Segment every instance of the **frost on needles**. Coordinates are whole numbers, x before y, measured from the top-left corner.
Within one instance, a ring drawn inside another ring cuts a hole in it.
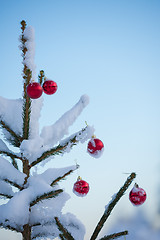
[[[30,99],[26,92],[27,85],[36,79],[36,70],[34,60],[35,51],[34,34],[34,28],[26,26],[26,22],[22,20],[21,25],[20,48],[22,52],[23,64],[23,97],[15,100],[11,100],[0,96],[0,124],[4,139],[0,141],[0,197],[7,199],[6,203],[0,205],[0,227],[22,233],[23,240],[40,239],[54,239],[58,237],[61,239],[70,239],[80,240],[84,239],[85,231],[85,227],[72,213],[62,214],[62,209],[66,202],[70,197],[64,190],[59,187],[59,182],[70,175],[78,166],[71,166],[63,168],[50,168],[40,174],[38,173],[33,175],[34,168],[49,161],[53,161],[54,157],[59,154],[64,154],[70,150],[79,143],[83,143],[94,135],[94,128],[88,125],[79,131],[68,136],[69,128],[75,121],[89,102],[88,95],[83,95],[78,102],[59,119],[50,126],[44,126],[41,132],[39,128],[39,120],[44,98],[41,97],[35,100]],[[96,239],[100,231],[98,226],[98,228],[91,238]],[[118,201],[123,194],[121,194],[116,201]],[[135,176],[130,179],[130,184]],[[127,233],[118,233],[124,235]]]

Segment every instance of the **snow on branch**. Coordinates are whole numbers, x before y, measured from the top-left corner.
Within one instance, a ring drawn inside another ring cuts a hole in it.
[[[78,144],[78,142],[80,142],[82,143],[89,139],[90,139],[94,132],[94,128],[89,126],[86,127],[80,131],[71,135],[71,136],[61,141],[59,145],[53,148],[50,148],[46,151],[43,150],[47,148],[47,146],[40,148],[40,151],[36,153],[31,156],[30,161],[31,162],[30,167],[32,167],[50,157],[51,156],[52,156],[65,153],[65,152],[69,152],[74,145]],[[24,148],[23,149],[24,151]],[[34,160],[35,159],[37,160]]]
[[[77,169],[77,165],[75,165],[71,166],[62,168],[51,168],[47,169],[44,173],[38,175],[37,177],[39,177],[48,184],[52,186],[54,185],[59,181],[68,175],[72,172]],[[34,177],[30,177],[34,179],[35,176],[32,176]]]
[[[70,240],[74,240],[74,239],[70,233],[68,231],[61,223],[58,217],[55,217],[56,225],[57,225],[60,232],[62,232],[63,235],[65,239]]]
[[[53,187],[49,185],[51,181],[52,183],[53,177],[49,176],[47,180],[40,175],[36,175],[29,178],[27,183],[21,191],[15,193],[14,195],[7,203],[0,206],[0,223],[4,223],[8,220],[8,225],[15,227],[17,226],[21,227],[29,222],[29,219],[31,219],[30,214],[31,209],[30,208],[35,206],[37,205],[41,206],[42,203],[43,205],[43,201],[47,201],[47,199],[51,198],[56,198],[60,195],[63,194],[63,190],[59,189],[57,185]],[[6,168],[8,167],[8,171],[10,175],[10,178],[13,174],[14,179],[12,180],[15,180],[15,173],[18,172],[10,163],[6,161],[1,159],[0,164],[2,166],[3,172],[6,172]],[[1,170],[0,174],[1,178],[6,177],[6,174],[2,175],[2,170],[0,169]],[[63,201],[65,201],[64,194],[63,196]],[[19,177],[18,180],[16,179],[20,183]],[[12,166],[14,170],[10,167]],[[43,215],[41,214],[40,218]],[[61,207],[62,205],[59,204]],[[47,205],[48,207],[48,202]],[[52,217],[53,219],[53,214]]]
[[[32,208],[31,206],[30,219],[30,223],[32,226],[36,226],[36,227],[41,225],[48,224],[53,221],[53,216],[59,216],[66,202],[70,197],[64,190],[61,194],[59,194],[56,198],[52,198],[49,200],[44,200],[35,205],[34,204]],[[55,208],[52,206],[56,206]]]
[[[42,182],[51,186],[55,186],[55,184],[66,177],[66,176],[70,174],[75,170],[77,169],[77,166],[69,166],[71,167],[61,168],[53,168],[47,169],[44,173],[30,177],[28,181],[29,183],[29,185],[34,185],[37,180],[40,183],[42,183]],[[56,190],[52,190],[49,192],[45,193],[41,195],[36,195],[35,199],[30,203],[30,206],[34,206],[36,204],[40,201],[50,198],[56,197],[59,193],[62,193],[63,191],[62,189],[58,189]],[[43,185],[41,184],[41,189]]]
[[[63,190],[61,189],[57,189],[59,190],[52,191],[48,193],[42,194],[44,195],[39,196],[34,200],[30,203],[30,205],[31,207],[38,203],[39,202],[43,200],[44,200],[57,197],[59,194],[63,192]]]
[[[14,226],[14,227],[10,225],[7,223],[2,223],[4,224],[0,223],[0,227],[3,227],[4,229],[14,231],[18,233],[21,232],[22,228],[21,230],[18,226]]]
[[[26,27],[25,25],[25,28],[23,30],[23,34],[24,35],[20,36],[20,40],[22,44],[19,46],[21,50],[27,49],[26,50],[24,55],[23,64],[27,66],[27,68],[31,70],[32,74],[32,78],[35,79],[36,75],[36,65],[34,64],[35,50],[35,32],[33,27],[31,26]]]
[[[22,99],[18,99],[14,100],[7,99],[0,96],[0,119],[2,127],[8,131],[8,133],[14,137],[22,135]],[[8,136],[5,131],[5,136],[8,140]],[[8,126],[9,129],[7,129]],[[10,132],[12,131],[13,133]],[[14,132],[13,130],[14,128]],[[5,126],[6,124],[6,127]]]
[[[56,184],[67,176],[71,174],[71,173],[80,166],[76,165],[76,168],[74,170],[70,170],[63,175],[59,177],[58,176],[55,180],[54,179],[50,185],[52,186]]]
[[[44,144],[47,145],[53,144],[52,145],[52,146],[54,145],[64,137],[64,135],[68,134],[68,129],[74,122],[81,113],[83,109],[87,106],[89,102],[89,98],[87,95],[83,95],[80,99],[75,106],[74,106],[68,111],[58,120],[52,125],[50,126],[46,126],[42,129],[41,136],[44,140]]]
[[[4,142],[4,141],[0,139],[0,151],[9,152],[11,152],[7,146]]]
[[[29,137],[30,139],[34,139],[34,138],[39,136],[39,119],[41,115],[41,112],[43,104],[43,98],[41,97],[38,99],[36,99],[32,100],[31,105],[30,123]]]
[[[0,158],[0,179],[1,179],[19,188],[23,185],[24,181],[24,180],[26,176],[24,173],[22,173],[15,168],[9,161],[1,157]]]
[[[40,240],[43,239],[55,239],[58,235],[59,229],[58,231],[56,224],[55,226],[55,222],[51,221],[53,222],[51,222],[47,224],[38,226],[39,225],[32,227],[32,239]]]
[[[37,224],[37,225],[32,227],[32,239],[39,239],[39,237],[47,237],[52,239],[53,237],[56,238],[56,237],[62,239],[77,240],[81,240],[83,239],[85,234],[85,230],[84,226],[74,215],[69,213],[65,214],[58,213],[58,215],[52,215],[55,217],[52,217],[51,221],[45,222],[44,222],[41,224]]]
[[[12,188],[9,184],[2,180],[0,180],[0,195],[7,198],[12,198],[14,194],[14,191],[13,193]]]
[[[77,240],[81,240],[84,239],[85,231],[86,231],[84,226],[74,215],[70,213],[65,213],[67,214],[62,215],[60,219],[60,223],[62,224],[65,229],[67,229],[68,233],[70,233],[72,235],[73,239]],[[66,238],[69,239],[71,238]]]
[[[10,150],[9,149],[5,143],[0,139],[0,154],[2,154],[8,156],[12,158],[13,161],[14,158],[18,158],[22,160],[20,156],[19,158],[19,156],[15,154]]]

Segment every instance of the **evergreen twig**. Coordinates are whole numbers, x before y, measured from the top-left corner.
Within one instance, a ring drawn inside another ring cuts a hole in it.
[[[29,135],[29,126],[31,109],[31,101],[28,95],[27,94],[26,90],[27,86],[30,82],[31,81],[32,73],[30,69],[29,70],[25,63],[24,62],[26,55],[27,50],[28,50],[26,46],[27,39],[25,39],[24,34],[24,32],[26,28],[26,23],[23,19],[23,21],[21,21],[21,26],[22,32],[21,39],[20,39],[22,44],[21,49],[22,50],[23,64],[24,65],[23,70],[24,87],[23,100],[23,115],[22,113],[23,119],[23,139],[28,139]]]
[[[44,72],[45,71],[41,70],[39,75],[38,76],[38,81],[40,84],[41,86],[44,80],[45,74],[44,76]]]
[[[23,161],[23,158],[22,158],[11,152],[4,151],[0,151],[0,155],[1,154],[8,156],[12,159],[15,158],[19,159]]]
[[[42,194],[44,195],[39,196],[34,200],[30,203],[30,205],[31,207],[35,205],[39,202],[43,200],[49,199],[50,198],[54,198],[58,196],[59,194],[63,192],[63,190],[61,189],[57,189],[59,190],[52,191],[48,193]]]
[[[70,233],[68,231],[60,222],[57,216],[56,218],[55,216],[56,226],[57,224],[59,231],[60,229],[60,233],[61,231],[63,235],[60,236],[66,237],[64,238],[67,240],[74,240],[74,239]]]
[[[17,160],[16,162],[15,157],[12,156],[11,158],[12,160],[12,165],[18,170],[19,170],[18,167]]]
[[[59,145],[45,152],[38,158],[30,164],[30,167],[32,167],[41,162],[47,158],[54,155],[58,155],[64,153],[67,147],[69,146],[71,149],[74,145],[78,144],[79,141],[77,137],[80,137],[82,133],[83,132],[88,128],[87,127],[83,128],[80,132],[74,134],[68,138],[62,143],[64,144]]]
[[[61,240],[65,240],[64,236],[61,234],[59,234],[59,236]]]
[[[7,179],[1,179],[4,181],[19,189],[19,190],[23,190],[23,187],[22,187],[16,183]]]
[[[58,145],[58,146],[47,151],[42,154],[41,157],[37,158],[37,160],[33,161],[30,165],[30,167],[32,167],[41,162],[47,158],[54,155],[57,155],[64,152],[68,145],[70,144],[70,147],[75,146],[78,141],[76,140],[76,136],[73,137],[73,138],[68,141],[70,142],[68,142],[63,145]]]
[[[5,198],[11,199],[13,196],[11,195],[0,193],[0,197],[1,196]]]
[[[101,240],[109,240],[119,238],[119,237],[128,235],[128,231],[121,231],[123,232],[115,233],[107,236],[103,236],[105,237],[98,239]]]
[[[19,147],[21,143],[23,140],[23,138],[19,135],[16,134],[3,120],[0,120],[0,124],[2,128],[6,130],[11,136],[11,138],[7,140],[11,141],[9,142],[12,144],[17,147]]]
[[[95,240],[97,237],[103,226],[107,219],[110,215],[113,209],[117,203],[124,194],[126,190],[127,190],[129,186],[132,182],[133,180],[136,176],[136,174],[135,173],[131,173],[129,177],[127,179],[123,186],[122,186],[118,192],[112,200],[108,205],[105,210],[103,215],[102,216],[95,229],[90,239],[91,240]]]
[[[0,227],[2,227],[6,229],[8,229],[12,231],[16,231],[18,233],[22,231],[17,227],[18,228],[13,227],[8,224],[8,226],[6,223],[6,225],[3,223],[4,224],[0,223]]]
[[[62,176],[57,178],[50,184],[51,186],[55,185],[55,184],[63,179],[67,176],[71,174],[74,170],[70,170]],[[76,165],[77,168],[76,169],[80,166]]]

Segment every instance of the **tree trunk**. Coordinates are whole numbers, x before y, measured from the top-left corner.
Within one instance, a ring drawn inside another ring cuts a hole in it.
[[[24,240],[31,240],[31,226],[30,228],[29,224],[27,224],[23,226],[23,230],[24,229],[22,233],[23,239]]]
[[[31,226],[30,228],[29,224],[25,224],[23,227],[23,233],[22,231],[23,240],[31,240]],[[23,173],[25,173],[27,175],[25,179],[24,185],[26,184],[28,179],[30,175],[29,161],[28,160],[24,160],[23,163]],[[31,209],[28,210],[31,211]]]

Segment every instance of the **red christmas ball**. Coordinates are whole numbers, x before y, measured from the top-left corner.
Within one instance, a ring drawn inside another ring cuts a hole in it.
[[[57,83],[51,80],[46,80],[43,84],[43,89],[44,93],[49,94],[47,95],[51,95],[54,94],[57,90]]]
[[[131,202],[134,206],[138,206],[143,204],[145,202],[146,198],[146,193],[144,189],[140,188],[139,187],[136,183],[135,185],[132,189],[129,194],[129,198]]]
[[[104,149],[104,145],[102,141],[100,139],[96,138],[92,138],[88,143],[88,145],[87,150],[90,155],[96,158],[99,158],[102,154]]]
[[[76,182],[75,182],[73,187],[73,191],[77,196],[82,197],[86,196],[89,191],[89,184],[85,181],[80,178],[78,178]]]
[[[30,83],[27,87],[27,93],[30,98],[35,99],[39,98],[42,94],[43,92],[43,90],[40,84],[36,82],[34,82]]]

